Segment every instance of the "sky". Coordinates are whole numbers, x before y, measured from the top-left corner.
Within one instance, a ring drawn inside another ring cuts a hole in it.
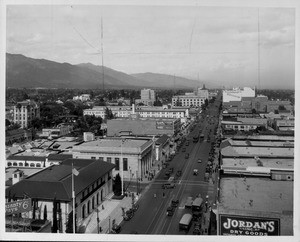
[[[6,12],[6,52],[16,54],[22,54],[29,57],[76,64],[89,62],[98,65],[102,65],[102,57],[101,44],[103,48],[103,65],[128,74],[148,72],[169,74],[206,82],[208,87],[210,81],[226,87],[237,86],[255,86],[263,88],[276,88],[295,89],[295,9],[291,8],[217,7],[202,6],[196,2],[194,6],[180,6],[110,5],[7,5]]]

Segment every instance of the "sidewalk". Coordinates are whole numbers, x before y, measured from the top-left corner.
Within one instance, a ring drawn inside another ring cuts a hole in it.
[[[119,225],[123,221],[122,212],[122,208],[125,208],[125,211],[132,207],[132,200],[131,196],[125,197],[121,200],[112,199],[114,193],[110,193],[105,199],[102,204],[101,204],[86,218],[84,220],[80,225],[85,229],[84,233],[98,233],[97,222],[97,209],[98,211],[99,225],[101,228],[101,233],[109,233],[109,230],[112,228],[113,220],[115,221],[115,224]],[[134,189],[129,189],[134,193],[135,201],[136,203],[143,195],[148,189],[150,185],[154,180],[159,173],[163,167],[157,165],[161,162],[159,161],[155,161],[153,167],[153,172],[155,169],[154,178],[149,180],[144,178],[143,181],[139,181],[139,183],[143,184],[144,189],[140,192],[138,196],[136,192],[133,192]]]
[[[125,197],[121,200],[111,199],[112,195],[114,194],[110,194],[101,205],[100,205],[86,218],[85,219],[81,225],[85,227],[85,232],[83,233],[98,233],[97,222],[97,209],[98,211],[99,221],[99,225],[102,229],[101,233],[108,233],[112,226],[113,221],[114,219],[116,224],[120,224],[121,223],[123,219],[122,214],[122,207],[124,207],[126,211],[127,210],[132,207],[132,201],[131,197]]]

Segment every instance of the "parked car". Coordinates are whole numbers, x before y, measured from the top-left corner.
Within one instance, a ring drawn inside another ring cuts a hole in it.
[[[198,173],[198,169],[194,169],[193,171],[193,175],[196,175],[197,177]]]
[[[171,205],[174,207],[177,207],[179,203],[179,200],[177,199],[175,199],[171,201]]]
[[[202,163],[202,160],[200,159],[199,158],[197,162],[199,163]]]
[[[173,216],[175,209],[173,206],[171,206],[167,208],[167,216]]]

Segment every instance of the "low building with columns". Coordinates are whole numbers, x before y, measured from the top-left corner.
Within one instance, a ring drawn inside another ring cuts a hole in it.
[[[124,180],[137,179],[137,178],[142,180],[148,177],[148,174],[152,171],[155,158],[154,151],[154,141],[150,138],[138,138],[108,138],[85,142],[79,145],[73,147],[73,158],[86,159],[93,159],[103,161],[110,163],[115,164],[115,168],[113,170],[113,177],[119,173]]]

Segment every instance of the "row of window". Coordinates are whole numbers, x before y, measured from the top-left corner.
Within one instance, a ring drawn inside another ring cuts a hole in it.
[[[123,158],[123,171],[128,171],[128,158]],[[116,158],[118,157],[114,158],[114,164],[116,165],[115,170],[120,170],[120,158]],[[112,159],[111,157],[107,157],[107,158],[106,162],[111,163],[112,163]],[[104,161],[104,157],[98,157],[98,158],[100,161]],[[93,157],[92,155],[91,159],[96,159],[96,157]]]
[[[7,165],[9,167],[13,166],[15,167],[17,166],[22,167],[26,166],[24,167],[35,167],[40,168],[41,166],[41,164],[39,163],[27,163],[26,161],[25,166],[23,162],[18,162],[20,163],[15,162],[11,163],[13,162],[8,162]]]

